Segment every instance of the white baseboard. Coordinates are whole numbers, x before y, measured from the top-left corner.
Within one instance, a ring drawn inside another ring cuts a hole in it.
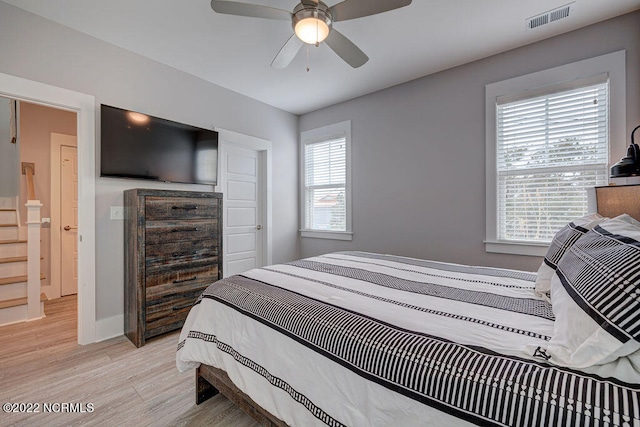
[[[56,299],[61,297],[59,290],[57,292],[53,289],[51,285],[49,285],[43,286],[45,285],[41,286],[41,292],[45,293],[46,297],[47,296],[48,300],[51,300]]]
[[[124,313],[119,315],[114,316],[104,319],[100,319],[96,320],[96,327],[95,342],[100,342],[109,339],[124,335]]]

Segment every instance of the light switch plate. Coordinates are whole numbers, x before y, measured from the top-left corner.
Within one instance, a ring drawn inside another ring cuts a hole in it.
[[[124,207],[122,206],[111,206],[110,217],[111,220],[123,220],[124,218]]]

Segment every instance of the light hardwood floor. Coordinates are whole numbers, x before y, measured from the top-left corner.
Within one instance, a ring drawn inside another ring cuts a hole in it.
[[[39,413],[12,413],[0,412],[0,426],[60,426],[83,425],[114,426],[258,426],[256,422],[219,394],[199,406],[195,406],[195,374],[191,372],[179,374],[175,366],[175,356],[178,334],[174,333],[150,341],[144,346],[138,349],[123,336],[106,341],[85,346],[77,346],[76,315],[77,310],[75,296],[45,302],[46,318],[36,321],[0,327],[0,403],[39,403]],[[76,413],[43,413],[45,404],[81,403],[86,411],[90,402],[94,412]]]

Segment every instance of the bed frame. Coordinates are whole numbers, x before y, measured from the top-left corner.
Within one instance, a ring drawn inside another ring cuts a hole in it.
[[[223,370],[207,365],[202,364],[196,370],[196,404],[199,404],[220,393],[226,397],[263,426],[276,427],[284,427],[288,425],[261,407],[235,385]]]
[[[202,364],[196,371],[196,404],[199,404],[220,393],[226,397],[263,426],[272,426],[283,427],[288,425],[271,414],[256,403],[236,386],[224,371],[211,366]],[[604,216],[611,217],[626,213],[640,221],[640,185],[629,185],[619,186],[613,185],[604,187],[597,187],[595,193],[598,212]]]

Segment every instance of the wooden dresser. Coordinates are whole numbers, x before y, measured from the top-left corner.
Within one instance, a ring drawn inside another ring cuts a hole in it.
[[[222,277],[222,193],[137,189],[124,191],[125,219],[125,278],[124,325],[125,335],[138,347],[144,345],[146,340],[157,335],[180,328],[183,324],[189,310],[199,295],[208,285]]]

